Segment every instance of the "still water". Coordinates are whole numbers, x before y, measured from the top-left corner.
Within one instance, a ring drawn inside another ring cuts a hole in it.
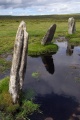
[[[71,45],[65,41],[64,42],[60,42],[56,41],[56,43],[59,47],[59,48],[56,54],[46,56],[34,57],[28,57],[26,74],[25,77],[24,86],[23,88],[25,92],[29,91],[29,90],[34,92],[34,101],[39,104],[40,104],[40,108],[42,112],[42,114],[38,114],[36,113],[29,118],[32,120],[80,120],[80,105],[79,107],[80,101],[80,47]],[[37,77],[32,75],[35,73],[39,74],[38,75]]]

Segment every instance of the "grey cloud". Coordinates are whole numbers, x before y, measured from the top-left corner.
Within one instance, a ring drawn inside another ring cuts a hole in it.
[[[6,12],[6,8],[9,12],[9,8],[8,10],[9,7],[11,12],[6,13],[8,12],[2,13],[5,14],[10,14],[17,15],[21,14],[30,15],[45,14],[60,14],[64,13],[62,14],[69,13],[76,13],[74,12],[79,13],[80,11],[80,5],[79,7],[80,0],[74,1],[76,0],[0,0],[0,7],[1,11],[3,9],[5,9]],[[16,8],[20,8],[21,9],[16,9]]]
[[[37,0],[29,0],[25,1],[27,0],[18,0],[19,1],[21,2],[17,2],[17,0],[15,0],[11,1],[13,0],[2,0],[4,1],[0,0],[0,6],[3,6],[3,9],[10,8],[10,7],[13,8],[22,8],[30,6],[35,5],[35,3],[34,5],[35,1],[37,2]]]
[[[11,8],[9,7],[14,8],[25,8],[33,6],[46,6],[47,5],[48,7],[49,4],[58,3],[62,3],[74,1],[75,0],[18,0],[18,3],[17,0],[2,0],[4,1],[0,0],[0,6],[2,6],[4,10],[4,7],[6,9],[7,8]],[[78,1],[80,0],[76,0]],[[19,1],[20,1],[20,2],[19,3]]]

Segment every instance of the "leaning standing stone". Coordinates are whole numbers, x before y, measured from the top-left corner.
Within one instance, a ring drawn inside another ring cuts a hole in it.
[[[25,72],[26,68],[27,53],[28,49],[28,33],[26,31],[26,25],[24,21],[23,20],[20,24],[18,29],[17,32],[14,46],[14,50],[12,64],[10,78],[9,87],[9,91],[12,97],[13,103],[17,103],[19,99],[19,94],[21,89],[22,89],[24,77]]]
[[[75,25],[75,19],[72,17],[68,19],[68,33],[71,34],[75,33],[76,30]]]
[[[53,24],[49,29],[46,34],[43,38],[41,42],[42,46],[43,45],[50,43],[51,43],[52,40],[54,36],[56,29],[56,24]]]

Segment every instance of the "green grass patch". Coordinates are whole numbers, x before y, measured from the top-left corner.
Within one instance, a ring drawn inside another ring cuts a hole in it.
[[[37,56],[46,54],[55,53],[57,52],[58,48],[59,47],[55,44],[42,45],[39,43],[31,43],[30,45],[29,43],[28,51],[28,55],[33,56]]]
[[[73,34],[67,34],[66,37],[70,39],[73,38],[79,38],[80,37],[80,33],[78,32],[77,32]]]
[[[14,120],[20,120],[21,118],[21,120],[25,119],[28,120],[28,115],[29,115],[36,111],[39,111],[39,105],[32,102],[34,101],[26,99],[26,96],[23,92],[22,95],[24,96],[20,97],[23,99],[21,99],[22,103],[21,105],[17,104],[13,104],[12,101],[11,97],[8,91],[9,87],[9,77],[7,77],[3,79],[0,81],[0,120],[4,119],[5,120],[10,120],[8,119],[12,120],[16,119]],[[30,96],[31,98],[31,93]],[[29,97],[29,94],[28,95]]]
[[[80,38],[72,38],[68,41],[74,45],[80,45]]]

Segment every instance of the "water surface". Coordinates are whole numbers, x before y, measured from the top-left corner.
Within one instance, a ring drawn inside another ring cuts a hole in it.
[[[76,112],[79,107],[80,99],[80,47],[71,45],[65,41],[63,42],[59,42],[57,41],[56,43],[59,47],[59,49],[57,53],[51,56],[41,56],[36,58],[30,57],[28,57],[27,65],[27,69],[25,77],[24,86],[24,91],[27,92],[27,90],[31,90],[34,91],[35,95],[34,100],[35,102],[40,104],[42,106],[40,107],[43,112],[43,114],[37,114],[32,116],[31,119],[32,120],[44,120],[49,117],[55,120],[67,120],[76,114],[77,114]],[[33,72],[34,74],[35,72],[39,74],[38,78],[32,76]],[[78,111],[78,115],[80,112],[80,111]],[[78,116],[77,119],[79,119]]]

